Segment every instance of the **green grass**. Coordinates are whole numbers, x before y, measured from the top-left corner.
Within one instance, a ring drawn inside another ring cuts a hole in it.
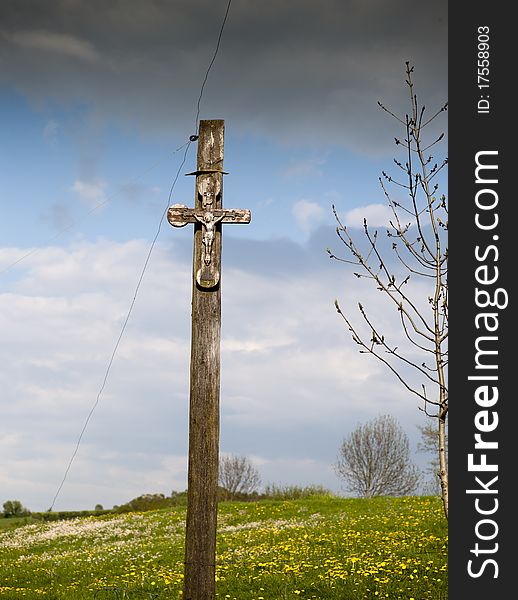
[[[0,518],[0,532],[17,528],[18,527],[35,522],[35,520],[30,516],[23,516],[25,517],[20,517]]]
[[[418,600],[447,598],[447,524],[438,498],[428,497],[345,499],[322,496],[295,500],[246,502],[224,502],[219,505],[216,571],[218,600],[348,600],[364,600],[380,598]],[[100,600],[133,599],[180,599],[182,586],[185,507],[175,507],[151,512],[101,516],[46,523],[35,523],[0,532],[0,598],[42,598],[59,600],[94,599]]]

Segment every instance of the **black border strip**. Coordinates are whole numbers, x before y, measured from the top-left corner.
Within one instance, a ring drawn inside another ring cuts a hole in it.
[[[449,3],[449,115],[448,119],[450,224],[449,233],[450,340],[449,385],[451,404],[449,419],[450,538],[449,553],[449,597],[455,600],[465,596],[471,600],[514,597],[516,571],[513,509],[516,495],[513,490],[517,468],[513,465],[518,441],[515,413],[516,395],[513,382],[515,321],[513,317],[516,295],[513,291],[516,268],[514,258],[517,254],[513,206],[516,194],[511,194],[510,180],[513,174],[515,116],[511,106],[513,79],[512,56],[516,54],[512,44],[510,3],[475,1],[468,3]],[[481,432],[481,439],[498,443],[498,449],[475,449],[477,426],[491,428],[498,422],[493,431]],[[498,466],[498,471],[469,470],[468,463],[470,453],[474,464],[481,464],[485,453],[487,464]],[[488,181],[476,183],[476,157],[478,152],[494,152],[478,156],[479,161],[499,168],[479,170],[479,178]],[[485,64],[484,42],[489,35],[489,74],[482,70]],[[476,360],[477,349],[496,350],[498,354],[479,355],[478,370]],[[492,225],[498,213],[498,224],[486,230],[476,226],[477,211],[480,224]],[[498,380],[468,379],[473,376],[497,375]],[[492,209],[477,208],[478,204],[490,204],[491,198],[498,204]],[[481,87],[487,82],[478,79],[479,57],[481,73],[489,82],[489,88]],[[498,270],[498,280],[491,284],[479,282],[496,276],[495,266]],[[483,308],[484,298],[493,299],[495,305]],[[487,406],[483,406],[484,386],[488,386]],[[476,287],[489,293],[480,295],[476,305]],[[491,312],[497,316],[484,318],[476,315]],[[489,407],[496,394],[494,387],[498,387],[498,400]],[[480,364],[493,364],[495,368],[480,368]],[[487,326],[495,327],[498,322],[498,329],[488,332]],[[481,340],[481,335],[493,338]],[[489,484],[496,475],[499,479]],[[496,177],[499,183],[490,183]]]

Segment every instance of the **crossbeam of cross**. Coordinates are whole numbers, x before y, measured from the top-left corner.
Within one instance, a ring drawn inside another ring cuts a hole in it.
[[[221,248],[219,223],[249,223],[251,219],[250,209],[230,209],[216,208],[221,205],[221,185],[219,179],[223,173],[219,171],[205,172],[201,171],[194,173],[197,177],[197,208],[190,208],[182,204],[174,204],[168,210],[167,216],[169,223],[175,227],[183,227],[190,223],[201,225],[201,243],[199,256],[194,255],[196,281],[201,288],[214,288],[219,283],[220,275],[220,260]]]

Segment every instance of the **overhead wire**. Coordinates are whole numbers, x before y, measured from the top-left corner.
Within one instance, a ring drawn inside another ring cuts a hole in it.
[[[185,163],[188,151],[192,142],[189,141],[184,154],[182,162],[179,167],[169,193],[167,206],[162,213],[157,230],[150,246],[138,279],[131,302],[116,342],[110,357],[102,382],[101,386],[97,394],[96,399],[85,421],[68,464],[61,482],[53,498],[49,511],[53,509],[56,500],[65,482],[80,445],[89,422],[98,404],[107,382],[110,371],[116,354],[127,326],[136,301],[137,296],[153,251],[160,233],[161,229],[171,198],[172,194],[180,173]]]
[[[208,77],[219,51],[222,37],[232,1],[229,0],[220,29],[215,50],[204,77],[197,102],[195,122],[195,135],[191,135],[186,143],[178,148],[175,152],[185,147],[183,159],[178,169],[170,189],[166,206],[163,211],[154,237],[151,243],[137,282],[129,308],[107,365],[102,382],[94,403],[91,408],[84,423],[78,438],[73,452],[70,458],[61,481],[53,498],[49,511],[51,511],[65,483],[74,460],[77,454],[85,432],[106,386],[110,371],[130,318],[146,271],[161,230],[162,225],[168,210],[173,192],[180,173],[186,161],[187,155],[191,145],[198,137],[198,126],[202,100]],[[11,266],[21,261],[23,257]]]
[[[201,86],[200,93],[197,104],[197,108],[195,120],[195,129],[196,135],[198,132],[198,127],[200,111],[200,107],[205,85],[208,79],[208,77],[216,58],[219,51],[221,41],[223,33],[230,9],[231,4],[233,0],[229,0],[226,9],[225,13],[219,33],[214,53],[206,72],[203,82]]]

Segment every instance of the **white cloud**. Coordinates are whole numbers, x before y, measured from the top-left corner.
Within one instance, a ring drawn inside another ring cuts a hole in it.
[[[4,33],[4,37],[8,40],[21,48],[39,51],[52,52],[87,61],[95,61],[99,56],[93,45],[89,42],[72,35],[45,31],[19,31],[11,33]]]
[[[51,146],[55,145],[59,131],[60,127],[58,123],[53,118],[47,121],[43,130],[43,137]]]
[[[273,458],[251,455],[250,459],[257,467],[261,475],[263,485],[272,484],[304,486],[313,485],[321,485],[325,487],[336,487],[334,481],[336,478],[331,464],[326,461],[316,460],[310,457],[294,458]]]
[[[83,202],[92,208],[106,201],[105,191],[106,183],[101,180],[95,180],[89,181],[77,179],[74,183],[70,190],[76,193]]]
[[[246,270],[233,267],[225,271],[222,325],[221,452],[255,456],[264,482],[324,485],[338,490],[340,484],[330,468],[342,437],[360,421],[388,411],[410,429],[421,419],[416,403],[374,360],[359,354],[331,301],[341,290],[340,268],[325,261],[299,276],[305,254],[301,246],[301,265],[283,276],[259,274],[249,262]],[[6,497],[16,497],[33,510],[45,510],[49,506],[87,416],[96,399],[112,351],[128,309],[148,244],[139,240],[123,243],[105,241],[60,248],[44,248],[20,265],[0,295],[2,419],[0,423],[0,484]],[[99,503],[109,507],[141,494],[185,489],[188,419],[191,276],[190,240],[186,240],[190,252],[172,251],[157,245],[108,379],[56,508],[87,508]],[[364,304],[387,321],[383,323],[386,333],[397,340],[398,328],[379,307],[379,294],[369,291]]]
[[[381,204],[371,204],[366,206],[358,207],[347,212],[345,216],[345,225],[352,227],[363,227],[364,219],[366,219],[368,225],[373,227],[382,226],[389,226],[389,222],[393,217],[393,213],[387,205]]]
[[[305,199],[301,199],[294,204],[292,208],[292,213],[294,216],[298,227],[305,233],[309,233],[321,224],[325,216],[325,211],[319,204]]]
[[[286,167],[282,171],[282,176],[289,178],[297,178],[316,177],[322,175],[322,171],[320,168],[325,162],[325,160],[321,158],[309,158],[297,161],[293,161]]]
[[[271,205],[275,202],[275,199],[272,197],[267,197],[262,199],[261,199],[258,204],[259,207],[265,208]]]

